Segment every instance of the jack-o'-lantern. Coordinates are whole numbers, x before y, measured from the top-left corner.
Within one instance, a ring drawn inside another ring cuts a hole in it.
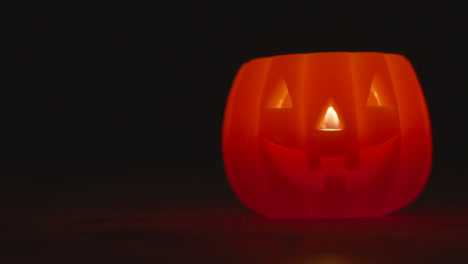
[[[239,199],[251,209],[269,218],[316,218],[365,217],[383,215],[396,211],[414,200],[422,190],[429,175],[432,158],[432,141],[428,111],[419,81],[409,61],[401,55],[375,52],[324,52],[320,53],[284,55],[251,60],[243,65],[236,76],[229,95],[224,117],[222,141],[224,165],[228,180]]]

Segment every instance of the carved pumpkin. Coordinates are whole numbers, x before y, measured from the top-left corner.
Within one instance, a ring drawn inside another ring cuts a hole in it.
[[[244,64],[239,71],[231,89],[225,111],[222,140],[225,169],[228,180],[239,199],[251,209],[269,218],[316,218],[361,217],[383,215],[397,210],[414,200],[422,190],[429,175],[432,158],[432,142],[429,117],[424,97],[416,75],[409,61],[401,55],[372,52],[326,52],[320,53],[285,55],[255,59]]]

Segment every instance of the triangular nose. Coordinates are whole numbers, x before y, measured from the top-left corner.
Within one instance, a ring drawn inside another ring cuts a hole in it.
[[[342,130],[338,116],[335,110],[330,106],[328,108],[320,127],[321,130],[333,131],[337,131]]]

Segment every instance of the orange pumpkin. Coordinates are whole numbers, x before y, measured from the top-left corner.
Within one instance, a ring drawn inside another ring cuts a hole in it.
[[[239,199],[252,210],[271,218],[316,218],[361,217],[383,215],[398,210],[416,198],[423,188],[429,175],[432,158],[432,141],[428,111],[418,79],[409,61],[401,55],[372,52],[324,52],[320,53],[284,55],[255,59],[244,64],[239,71],[232,86],[225,111],[222,140],[224,165],[228,180]]]

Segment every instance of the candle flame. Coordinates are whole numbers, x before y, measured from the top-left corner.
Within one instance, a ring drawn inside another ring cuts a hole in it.
[[[321,126],[321,130],[334,131],[338,131],[342,130],[341,128],[339,119],[337,114],[333,107],[329,107],[326,113]]]

